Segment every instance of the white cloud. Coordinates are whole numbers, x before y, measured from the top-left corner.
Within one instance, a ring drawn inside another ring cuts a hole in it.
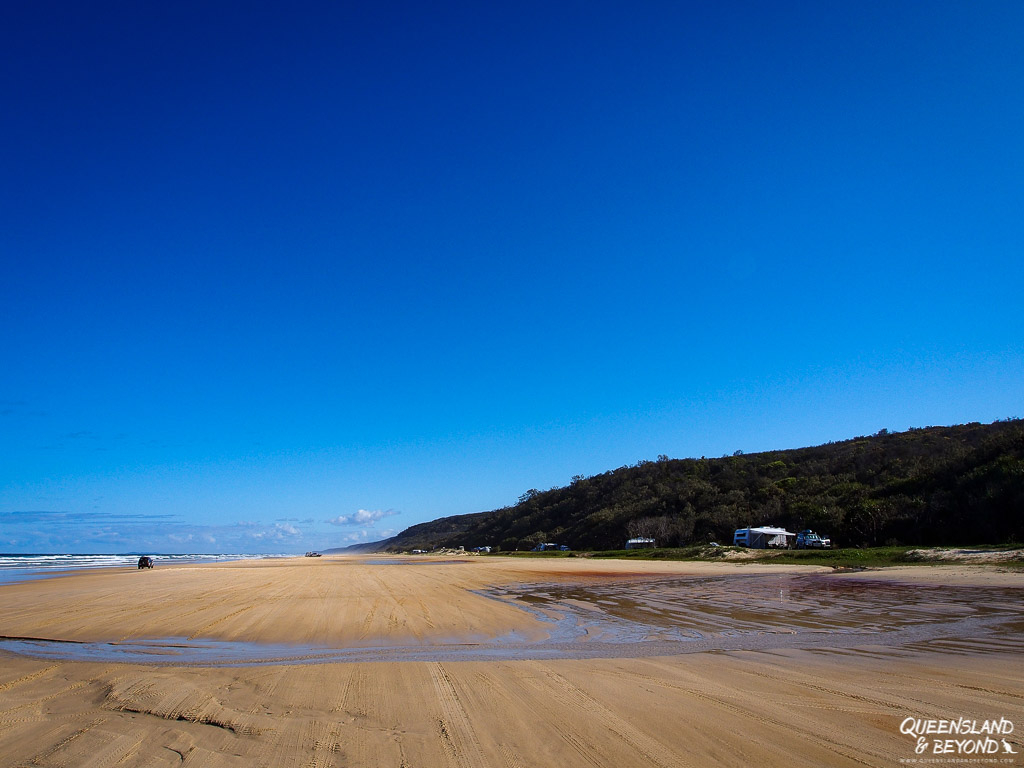
[[[365,528],[348,532],[342,536],[341,541],[346,544],[361,543],[369,541],[379,541],[394,535],[394,531],[384,531],[371,528]]]
[[[259,540],[266,540],[281,541],[287,538],[301,536],[301,531],[288,523],[283,524],[279,523],[275,523],[273,527],[252,533],[252,538]]]
[[[368,510],[360,509],[356,513],[349,515],[341,515],[335,518],[328,520],[330,524],[338,526],[368,526],[373,527],[375,523],[385,517],[398,514],[397,510]]]
[[[98,540],[119,540],[123,538],[121,532],[109,529],[98,529],[91,532],[91,537]]]

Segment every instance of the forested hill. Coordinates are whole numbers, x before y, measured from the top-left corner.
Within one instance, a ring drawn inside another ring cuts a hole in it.
[[[516,505],[488,512],[448,517],[417,525],[379,544],[382,551],[447,546],[499,546],[502,550],[529,549],[538,541],[556,542],[577,549],[621,549],[628,535],[652,535],[661,547],[712,541],[731,543],[734,528],[768,523],[796,531],[809,528],[831,535],[836,546],[899,544],[935,545],[1024,542],[1024,421],[1016,419],[992,423],[916,429],[901,433],[882,433],[814,447],[705,459],[670,459],[662,457],[589,477],[577,476],[567,487],[527,491]]]

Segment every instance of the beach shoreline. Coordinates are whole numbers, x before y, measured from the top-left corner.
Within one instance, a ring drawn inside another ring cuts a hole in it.
[[[959,713],[976,718],[1013,716],[1024,693],[1024,672],[1019,668],[1024,572],[975,566],[935,566],[839,573],[817,566],[502,557],[424,558],[332,556],[161,566],[151,570],[101,569],[0,587],[0,634],[77,645],[95,643],[142,649],[141,658],[76,660],[68,656],[37,657],[0,650],[0,765],[264,765],[268,766],[475,765],[546,766],[554,764],[637,765],[883,765],[914,757],[913,742],[898,730],[902,719]],[[190,644],[309,652],[306,657],[256,658],[206,665],[171,656]],[[314,658],[314,650],[329,647],[358,655],[344,660]],[[494,653],[511,647],[533,649],[534,657]],[[784,739],[749,736],[760,732],[785,733]]]

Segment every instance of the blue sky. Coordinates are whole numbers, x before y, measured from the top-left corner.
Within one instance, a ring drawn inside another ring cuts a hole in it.
[[[298,552],[376,539],[425,519],[510,505],[522,493],[664,454],[685,457],[810,445],[877,431],[1020,416],[1024,382],[1024,99],[1024,4],[929,2],[787,3],[434,3],[31,3],[8,9],[3,27],[0,140],[0,550]]]

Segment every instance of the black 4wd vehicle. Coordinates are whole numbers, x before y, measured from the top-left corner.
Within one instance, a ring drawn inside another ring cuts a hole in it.
[[[795,545],[797,549],[831,549],[831,540],[827,537],[822,537],[810,530],[804,530],[797,534]]]

